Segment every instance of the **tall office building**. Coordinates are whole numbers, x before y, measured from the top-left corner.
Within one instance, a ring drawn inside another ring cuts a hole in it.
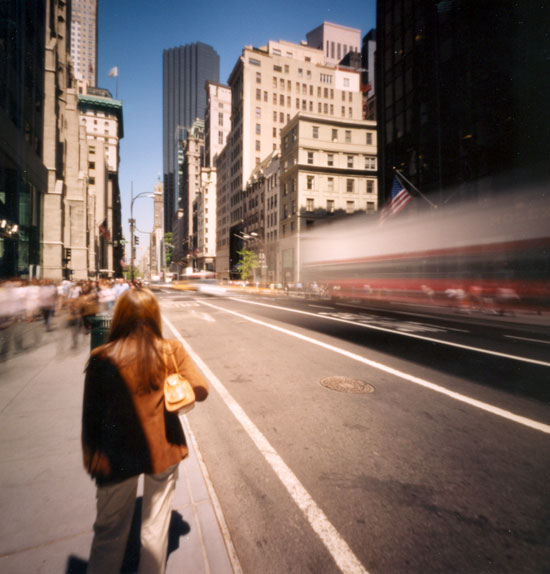
[[[380,189],[388,195],[393,181],[393,166],[397,166],[421,191],[445,200],[448,193],[453,193],[453,201],[465,196],[503,189],[498,174],[504,174],[507,185],[511,182],[511,172],[523,181],[525,176],[548,171],[550,124],[547,96],[550,91],[550,51],[546,27],[541,24],[547,15],[543,4],[524,2],[478,2],[474,0],[435,2],[428,0],[379,0],[377,4],[377,51],[376,56],[377,102],[380,154],[383,160]]]
[[[86,80],[92,86],[97,86],[97,53],[98,55],[97,28],[98,4],[97,0],[73,0],[71,4],[71,23],[70,52],[74,67],[74,75],[77,80]]]
[[[44,93],[45,24],[46,4],[44,0],[31,0],[21,3],[15,0],[0,3],[0,43],[3,52],[0,58],[0,278],[26,274],[33,276],[33,270],[40,266],[41,211],[42,197],[48,187],[48,173],[43,161],[44,139],[43,129],[44,119]]]
[[[205,86],[208,81],[219,82],[219,70],[220,66],[219,55],[211,46],[199,42],[169,49],[163,51],[163,153],[164,175],[164,219],[165,231],[172,231],[172,219],[178,208],[179,200],[176,184],[178,164],[178,153],[177,138],[178,128],[190,128],[196,118],[204,120],[206,105],[206,95]]]

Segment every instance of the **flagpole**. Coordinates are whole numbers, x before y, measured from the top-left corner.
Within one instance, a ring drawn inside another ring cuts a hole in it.
[[[393,169],[398,177],[403,180],[415,191],[428,203],[434,208],[438,208],[436,207],[438,206],[431,201],[411,182],[404,176],[400,170],[395,167],[393,167]]]

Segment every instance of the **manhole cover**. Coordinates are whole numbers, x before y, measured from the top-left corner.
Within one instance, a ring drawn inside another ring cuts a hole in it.
[[[370,393],[374,392],[374,387],[366,382],[359,380],[341,376],[325,377],[320,381],[321,385],[325,387],[336,391],[350,393]]]

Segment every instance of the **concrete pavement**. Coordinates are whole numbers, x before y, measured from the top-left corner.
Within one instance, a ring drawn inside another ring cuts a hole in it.
[[[83,468],[81,457],[80,432],[84,369],[89,353],[90,335],[82,335],[76,348],[71,348],[71,339],[59,318],[55,330],[47,334],[41,322],[26,325],[24,340],[25,350],[16,353],[13,349],[0,365],[0,571],[11,574],[52,573],[85,573],[93,533],[92,529],[95,513],[95,486]],[[240,566],[228,534],[225,522],[192,433],[185,418],[182,418],[192,453],[180,466],[180,475],[176,491],[170,531],[167,573],[208,574],[241,573]],[[136,572],[139,548],[139,512],[136,512],[122,572]],[[137,499],[136,509],[140,510],[141,498]]]

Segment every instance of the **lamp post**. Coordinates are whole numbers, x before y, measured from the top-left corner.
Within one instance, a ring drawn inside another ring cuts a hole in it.
[[[131,280],[134,281],[135,275],[135,267],[134,263],[135,257],[134,234],[135,228],[135,220],[133,216],[133,209],[134,203],[138,198],[143,197],[149,197],[154,198],[154,193],[150,192],[142,192],[134,197],[132,190],[131,205],[131,216],[129,220],[130,225],[131,243],[131,252],[130,256],[131,266]]]

